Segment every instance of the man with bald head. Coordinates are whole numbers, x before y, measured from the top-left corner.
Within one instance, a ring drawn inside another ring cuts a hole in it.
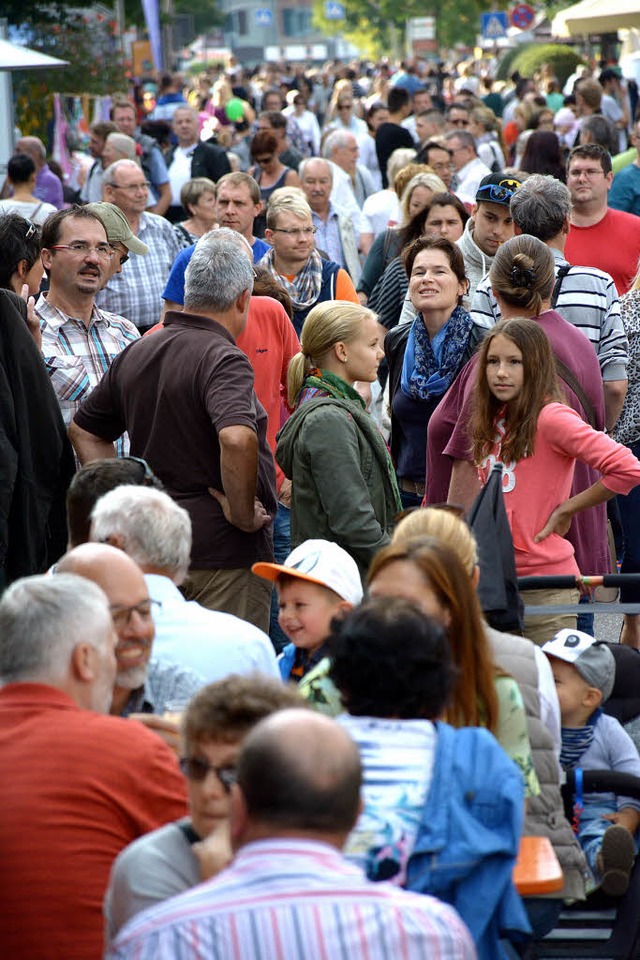
[[[92,581],[102,588],[108,599],[113,622],[117,635],[115,651],[117,667],[110,710],[113,715],[128,716],[135,713],[152,714],[163,714],[170,702],[186,703],[205,682],[199,675],[174,663],[151,658],[155,630],[152,609],[155,601],[151,598],[143,573],[135,562],[124,552],[108,544],[88,543],[72,549],[56,565],[56,573],[73,573]]]
[[[57,209],[61,209],[64,203],[62,182],[51,170],[46,162],[46,148],[40,139],[34,136],[26,136],[19,139],[16,145],[14,153],[23,153],[29,155],[36,165],[36,184],[33,194],[40,200],[54,205]]]
[[[67,572],[56,576],[36,576],[18,580],[8,588],[0,601],[0,767],[5,773],[0,798],[0,848],[3,854],[0,875],[0,939],[2,955],[17,960],[62,956],[67,960],[94,960],[102,954],[103,931],[102,902],[113,860],[128,843],[187,812],[185,790],[174,755],[157,735],[135,722],[108,716],[116,668],[116,639],[106,595],[97,585]]]
[[[246,738],[237,763],[236,782],[231,791],[231,838],[236,857],[231,865],[215,878],[138,916],[122,930],[108,955],[109,960],[126,960],[143,955],[160,960],[188,960],[222,951],[228,960],[238,960],[259,955],[295,960],[305,957],[342,957],[355,960],[381,955],[381,943],[386,956],[415,960],[436,955],[444,960],[472,960],[476,953],[469,933],[453,908],[426,895],[414,894],[384,883],[371,883],[339,853],[360,812],[361,767],[358,749],[345,730],[328,717],[300,709],[281,710],[260,722]]]

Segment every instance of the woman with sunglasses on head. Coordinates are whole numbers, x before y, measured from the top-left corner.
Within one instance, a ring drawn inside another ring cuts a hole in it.
[[[463,258],[458,246],[447,239],[420,237],[406,249],[403,256],[409,283],[410,298],[417,315],[412,322],[395,327],[385,338],[385,352],[389,366],[389,390],[391,413],[391,451],[396,468],[404,508],[420,505],[424,496],[427,431],[429,419],[446,391],[474,352],[477,338],[471,316],[460,306],[468,288]]]
[[[278,143],[274,134],[269,131],[263,130],[257,132],[251,143],[251,157],[255,165],[250,168],[248,172],[256,180],[260,187],[261,198],[263,206],[262,211],[254,220],[253,233],[255,237],[264,238],[266,227],[266,207],[270,198],[274,191],[282,187],[300,187],[300,181],[296,171],[284,165],[280,160],[278,154]]]
[[[40,350],[42,341],[39,320],[35,312],[35,303],[39,293],[44,270],[40,256],[40,227],[17,213],[0,214],[0,287],[14,292],[27,303],[27,324],[36,345]]]
[[[123,850],[115,860],[105,898],[106,937],[111,941],[127,921],[143,910],[185,891],[221,871],[232,857],[228,823],[231,787],[235,779],[235,764],[245,737],[260,720],[278,710],[300,706],[301,702],[296,691],[265,675],[248,677],[233,674],[201,689],[188,704],[181,723],[181,751],[180,766],[187,782],[189,816],[169,824],[138,839]]]

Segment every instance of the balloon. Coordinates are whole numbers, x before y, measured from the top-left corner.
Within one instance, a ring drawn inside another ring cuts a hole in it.
[[[243,117],[244,109],[242,100],[236,97],[234,97],[228,101],[225,107],[225,113],[227,118],[232,122],[240,121]]]

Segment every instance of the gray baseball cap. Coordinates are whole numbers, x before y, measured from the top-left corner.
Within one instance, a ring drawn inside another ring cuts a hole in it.
[[[609,698],[614,687],[616,668],[615,659],[612,652],[606,644],[581,631],[562,628],[553,639],[542,646],[543,653],[572,664],[585,681],[602,692],[603,702]]]
[[[123,212],[114,204],[107,202],[94,202],[86,205],[86,209],[95,214],[104,225],[109,243],[121,242],[130,251],[136,254],[146,256],[149,252],[148,246],[138,239],[131,229],[130,225]]]

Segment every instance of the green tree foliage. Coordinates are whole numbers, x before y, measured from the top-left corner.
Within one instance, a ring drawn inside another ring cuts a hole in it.
[[[58,21],[47,19],[30,23],[28,43],[31,48],[69,62],[68,67],[46,71],[16,71],[13,75],[17,123],[23,133],[46,137],[46,127],[52,116],[52,92],[101,95],[126,86],[126,65],[122,56],[115,20],[90,10],[85,14],[61,11]]]
[[[325,0],[314,0],[314,25],[330,36],[341,34],[372,56],[403,54],[406,20],[413,17],[435,16],[438,48],[449,48],[458,43],[473,45],[480,28],[480,14],[492,6],[491,0],[456,0],[455,4],[442,0],[407,0],[401,4],[394,0],[341,0],[346,10],[346,21],[331,21],[324,18]]]
[[[584,63],[583,59],[573,48],[563,44],[534,44],[523,45],[512,62],[510,73],[517,69],[523,77],[532,77],[545,63],[553,65],[555,77],[556,75],[562,86],[580,63]]]

